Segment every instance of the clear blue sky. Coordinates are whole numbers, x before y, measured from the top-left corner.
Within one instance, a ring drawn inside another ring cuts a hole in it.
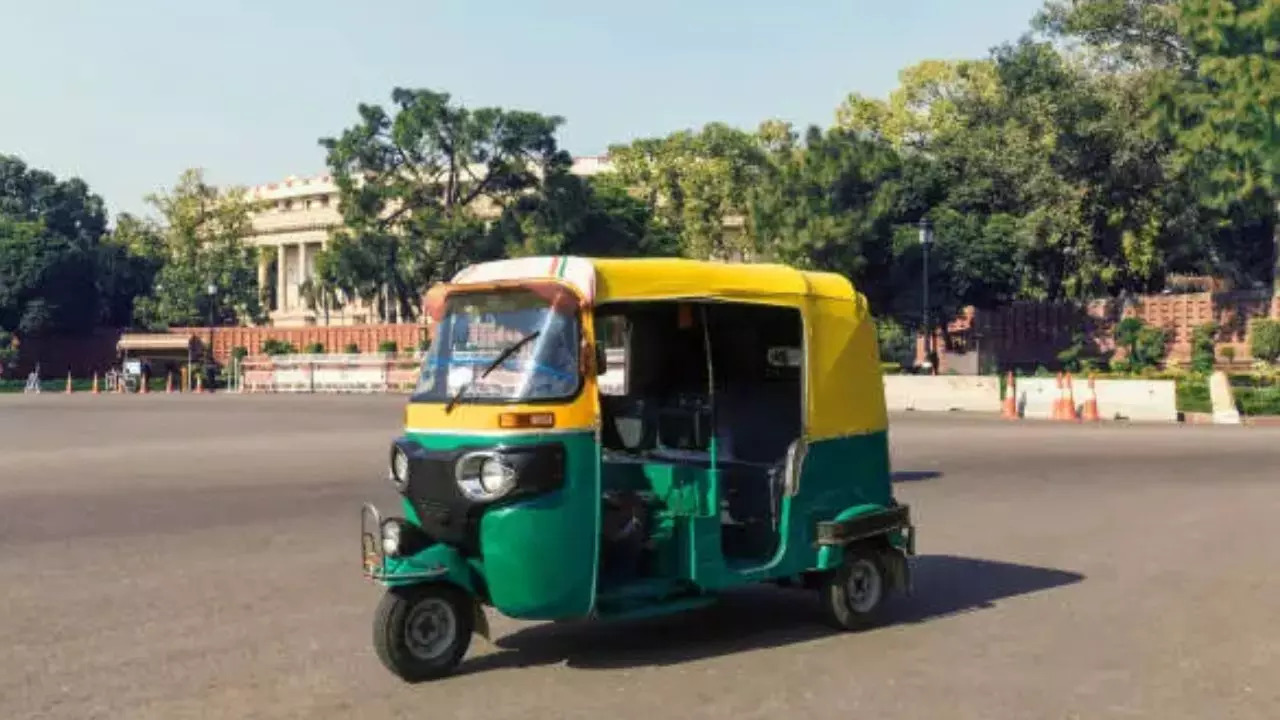
[[[186,167],[204,167],[211,182],[250,185],[324,171],[318,139],[353,123],[359,101],[386,103],[393,85],[445,89],[463,104],[515,107],[565,116],[560,144],[576,155],[603,153],[608,145],[719,120],[747,128],[768,117],[828,125],[839,102],[851,91],[882,97],[896,85],[898,70],[921,59],[976,57],[1024,32],[1041,0],[800,0],[794,4],[760,0],[541,0],[383,0],[365,3],[331,0],[0,0],[0,150],[61,175],[79,175],[105,198],[112,212],[144,210],[143,195],[170,185]]]

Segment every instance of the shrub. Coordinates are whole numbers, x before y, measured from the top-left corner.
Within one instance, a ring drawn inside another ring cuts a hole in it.
[[[305,345],[304,352],[308,354],[326,354],[325,346],[319,342],[312,342]]]
[[[393,340],[382,340],[378,346],[378,351],[382,353],[389,353],[393,354],[398,352],[398,344]]]
[[[1233,363],[1236,357],[1236,349],[1232,346],[1229,345],[1224,347],[1221,351],[1222,356],[1227,363]]]
[[[883,363],[895,363],[901,365],[910,365],[915,357],[916,344],[914,335],[908,332],[902,325],[892,318],[886,318],[876,321],[876,327],[880,358]]]
[[[3,377],[5,372],[11,365],[16,364],[18,356],[18,350],[15,338],[11,333],[0,330],[0,377]]]
[[[1176,399],[1177,409],[1182,412],[1194,412],[1207,413],[1212,411],[1212,405],[1208,382],[1202,377],[1183,377],[1176,382]]]
[[[231,356],[234,360],[239,361],[248,356],[249,353],[247,348],[243,346],[234,346],[231,351]]]
[[[1197,373],[1208,374],[1213,372],[1216,360],[1215,352],[1216,346],[1215,340],[1219,329],[1215,323],[1207,323],[1193,328],[1191,346],[1191,367]]]
[[[348,342],[344,347],[343,352],[346,354],[360,354],[360,349],[357,343],[353,342]]]
[[[262,342],[262,353],[269,355],[286,355],[296,353],[296,348],[291,343],[274,338],[268,338]]]
[[[1250,352],[1254,358],[1272,364],[1280,360],[1280,320],[1260,319],[1254,323],[1250,346]]]
[[[1163,329],[1148,325],[1139,318],[1128,317],[1118,323],[1114,333],[1114,339],[1117,346],[1127,348],[1127,365],[1130,372],[1137,372],[1158,366],[1166,355],[1167,335]]]

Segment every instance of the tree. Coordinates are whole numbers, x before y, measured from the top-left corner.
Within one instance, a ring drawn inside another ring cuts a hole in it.
[[[572,159],[557,147],[554,135],[563,119],[526,111],[487,107],[469,109],[452,105],[448,93],[397,88],[392,93],[395,116],[376,105],[359,105],[360,122],[335,137],[319,140],[338,187],[344,227],[333,233],[331,244],[322,254],[334,255],[327,278],[345,293],[375,304],[380,318],[416,318],[422,294],[433,281],[450,276],[468,262],[499,257],[503,250],[501,238],[490,233],[482,213],[496,216],[526,193],[541,191],[542,184],[568,172]]]
[[[1271,280],[1277,225],[1277,183],[1280,149],[1276,118],[1280,110],[1280,61],[1275,48],[1280,2],[1268,0],[1049,0],[1035,22],[1037,29],[1057,38],[1078,38],[1095,55],[1104,59],[1112,77],[1145,85],[1142,111],[1131,113],[1131,126],[1147,125],[1142,131],[1158,138],[1164,147],[1166,211],[1175,216],[1179,237],[1172,243],[1169,261],[1200,272],[1212,272],[1242,284]]]
[[[139,325],[152,329],[174,326],[201,326],[212,320],[217,325],[260,322],[264,320],[257,280],[258,252],[244,241],[252,231],[250,217],[251,204],[242,189],[235,188],[222,192],[205,183],[201,170],[188,170],[182,174],[173,190],[148,197],[148,202],[159,211],[163,221],[156,230],[138,225],[132,227],[122,241],[137,246],[140,252],[153,253],[162,264],[156,275],[153,294],[139,299],[135,305],[135,319]]]
[[[1183,0],[1176,5],[1176,30],[1187,46],[1190,68],[1167,83],[1158,99],[1163,127],[1176,138],[1183,162],[1199,168],[1206,187],[1224,204],[1261,192],[1273,200],[1280,200],[1280,3],[1275,0]]]
[[[814,126],[807,131],[802,150],[774,157],[772,170],[749,194],[749,232],[761,240],[762,258],[809,268],[843,273],[867,296],[875,312],[887,311],[893,291],[890,279],[894,253],[894,226],[899,220],[899,191],[901,186],[902,164],[897,153],[885,142],[861,138],[851,132],[835,129],[825,132]]]
[[[102,303],[101,322],[106,327],[127,327],[132,324],[136,300],[149,294],[154,286],[156,277],[164,263],[164,240],[160,230],[154,223],[125,213],[117,217],[114,227],[104,238],[98,252],[96,281],[98,293]]]
[[[100,278],[109,282],[110,267],[99,267],[101,241],[106,229],[105,203],[79,179],[60,180],[46,171],[30,168],[17,157],[0,155],[0,329],[22,335],[48,333],[78,333],[90,331],[101,318],[103,302],[97,290]]]
[[[542,193],[522,198],[504,214],[494,229],[512,255],[534,255],[565,254],[601,257],[650,256],[674,256],[680,254],[681,248],[678,236],[658,219],[644,200],[634,196],[615,174],[607,173],[588,178],[566,175],[548,181]]]
[[[609,155],[621,182],[636,191],[646,202],[663,227],[680,238],[683,256],[699,258],[750,258],[760,250],[749,228],[743,233],[730,228],[745,220],[750,191],[761,179],[767,167],[766,143],[777,143],[787,132],[784,125],[776,123],[765,123],[766,134],[761,135],[734,128],[722,123],[709,123],[697,131],[683,130],[661,138],[647,138],[609,148]]]
[[[1127,69],[1138,68],[1182,68],[1191,61],[1191,52],[1177,27],[1177,12],[1179,0],[1048,0],[1033,21],[1033,28],[1056,37],[1077,37],[1112,62],[1112,67]]]
[[[994,98],[1000,89],[994,63],[987,59],[954,61],[926,60],[899,72],[900,86],[891,92],[887,101],[851,94],[836,111],[836,126],[886,141],[895,147],[926,150],[932,140],[943,134],[957,131],[963,122],[964,105]]]
[[[1254,322],[1250,342],[1250,353],[1253,358],[1271,364],[1280,361],[1280,320],[1261,319]]]

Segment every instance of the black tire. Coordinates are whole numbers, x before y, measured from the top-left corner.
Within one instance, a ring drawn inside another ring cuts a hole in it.
[[[385,667],[404,681],[413,683],[436,679],[449,675],[454,671],[468,650],[474,629],[474,601],[461,589],[445,584],[427,584],[389,589],[378,605],[373,624],[374,651]],[[438,638],[432,633],[444,633]]]
[[[819,591],[824,618],[828,624],[841,631],[855,631],[867,629],[879,624],[890,588],[890,580],[885,570],[885,565],[877,549],[863,545],[846,547],[842,564],[827,576]]]

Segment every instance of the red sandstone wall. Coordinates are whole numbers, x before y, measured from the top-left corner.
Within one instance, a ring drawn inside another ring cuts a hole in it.
[[[361,353],[377,352],[378,345],[385,340],[394,340],[401,351],[415,350],[423,336],[424,327],[412,324],[379,324],[343,326],[314,326],[283,328],[265,327],[240,327],[214,328],[212,334],[213,355],[218,362],[226,362],[230,357],[232,349],[238,346],[246,348],[250,354],[260,354],[265,340],[272,339],[290,343],[301,353],[309,343],[320,342],[328,353],[341,353],[348,343],[356,343]],[[210,328],[171,328],[170,333],[195,335],[202,343],[209,343]]]
[[[1211,322],[1219,324],[1218,355],[1221,360],[1223,347],[1233,347],[1237,364],[1251,362],[1248,347],[1252,324],[1259,318],[1280,318],[1280,297],[1256,293],[1206,293],[1142,296],[1127,306],[1117,300],[1097,300],[1082,306],[1063,304],[1017,303],[997,310],[980,311],[970,308],[948,325],[954,349],[991,352],[1001,365],[1028,366],[1042,364],[1050,366],[1057,362],[1057,354],[1071,345],[1075,334],[1081,332],[1090,339],[1096,352],[1107,353],[1115,349],[1111,339],[1115,324],[1123,317],[1135,316],[1152,325],[1165,328],[1169,337],[1169,360],[1186,363],[1190,358],[1192,333],[1197,326]],[[924,358],[921,341],[917,343],[918,360]],[[937,346],[942,347],[942,336],[939,332]]]

